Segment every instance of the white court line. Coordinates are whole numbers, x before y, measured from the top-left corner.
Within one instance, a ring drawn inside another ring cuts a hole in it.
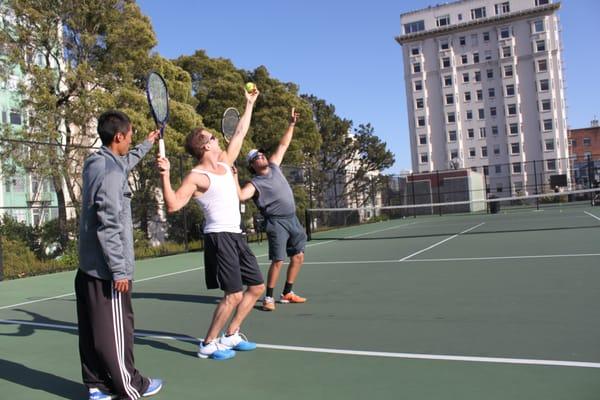
[[[540,255],[536,255],[508,256],[486,257],[474,257],[470,258],[466,257],[460,258],[423,259],[419,259],[407,260],[407,262],[436,262],[459,261],[483,261],[494,260],[517,259],[528,259],[551,258],[559,258],[582,257],[595,257],[600,256],[600,253],[584,253],[580,254],[560,254]]]
[[[0,307],[0,310],[2,310],[21,306],[51,300],[57,299],[74,295],[76,292],[72,292],[63,294],[56,296],[48,297],[40,299],[19,303]],[[204,267],[199,267],[176,272],[145,278],[137,280],[134,280],[134,283],[139,283],[156,279],[171,276],[185,273],[204,269]]]
[[[402,262],[403,262],[417,255],[429,250],[457,237],[462,234],[466,233],[479,227],[485,224],[484,222],[481,223],[465,230],[459,233],[447,238],[432,245],[428,247],[411,254],[397,261]]]
[[[593,214],[586,211],[584,211],[584,213],[600,221],[600,217],[597,216]]]
[[[574,367],[585,368],[593,368],[600,369],[600,363],[588,362],[535,359],[466,356],[405,353],[367,351],[338,349],[265,344],[257,344],[257,347],[268,349],[318,353],[349,355],[353,356],[376,357],[429,360],[472,362],[546,366]],[[66,330],[77,330],[77,326],[51,324],[9,320],[0,320],[1,324],[33,326]],[[137,332],[134,336],[144,338],[182,341],[196,343],[202,340],[188,336],[166,335],[157,335],[149,333]]]

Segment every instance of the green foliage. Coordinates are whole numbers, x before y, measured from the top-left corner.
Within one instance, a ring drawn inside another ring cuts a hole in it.
[[[3,257],[4,275],[5,279],[13,279],[59,271],[69,269],[53,260],[48,260],[42,261],[29,248],[28,244],[19,240],[7,239],[2,241],[3,251]]]

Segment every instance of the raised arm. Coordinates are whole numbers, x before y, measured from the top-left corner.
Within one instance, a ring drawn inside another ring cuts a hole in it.
[[[220,161],[224,162],[231,166],[237,158],[241,149],[243,141],[249,129],[253,108],[256,100],[260,92],[256,89],[251,93],[244,91],[246,99],[246,104],[245,109],[238,123],[234,134],[231,139],[227,148],[220,156]]]
[[[139,162],[150,150],[161,132],[158,129],[149,133],[146,139],[141,143],[128,152],[124,157],[129,170],[132,170]]]
[[[279,144],[276,150],[269,159],[269,162],[275,164],[279,166],[280,165],[287,150],[291,142],[295,126],[300,113],[295,112],[295,108],[292,108],[291,111],[290,122],[284,134],[280,140]]]
[[[187,204],[196,191],[201,191],[204,186],[206,186],[204,189],[208,188],[208,179],[205,175],[199,174],[189,174],[184,179],[180,187],[175,192],[172,188],[170,181],[170,161],[166,158],[161,158],[159,155],[158,160],[158,164],[160,172],[164,199],[166,204],[168,213],[176,212]]]
[[[254,186],[249,182],[245,184],[243,188],[240,186],[238,177],[237,172],[236,166],[232,167],[234,178],[236,185],[239,199],[242,203],[250,199],[254,196],[256,190]]]

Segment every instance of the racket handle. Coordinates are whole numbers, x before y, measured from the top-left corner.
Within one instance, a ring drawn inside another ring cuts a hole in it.
[[[159,139],[159,155],[164,158],[166,154],[165,150],[165,146],[163,138]]]

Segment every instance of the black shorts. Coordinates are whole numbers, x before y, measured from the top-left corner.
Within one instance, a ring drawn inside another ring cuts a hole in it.
[[[205,270],[205,276],[207,288],[212,289],[221,288],[223,291],[232,293],[242,291],[244,285],[253,286],[262,284],[264,281],[255,256],[251,251],[241,233],[219,232],[205,234],[205,248],[204,252]]]

